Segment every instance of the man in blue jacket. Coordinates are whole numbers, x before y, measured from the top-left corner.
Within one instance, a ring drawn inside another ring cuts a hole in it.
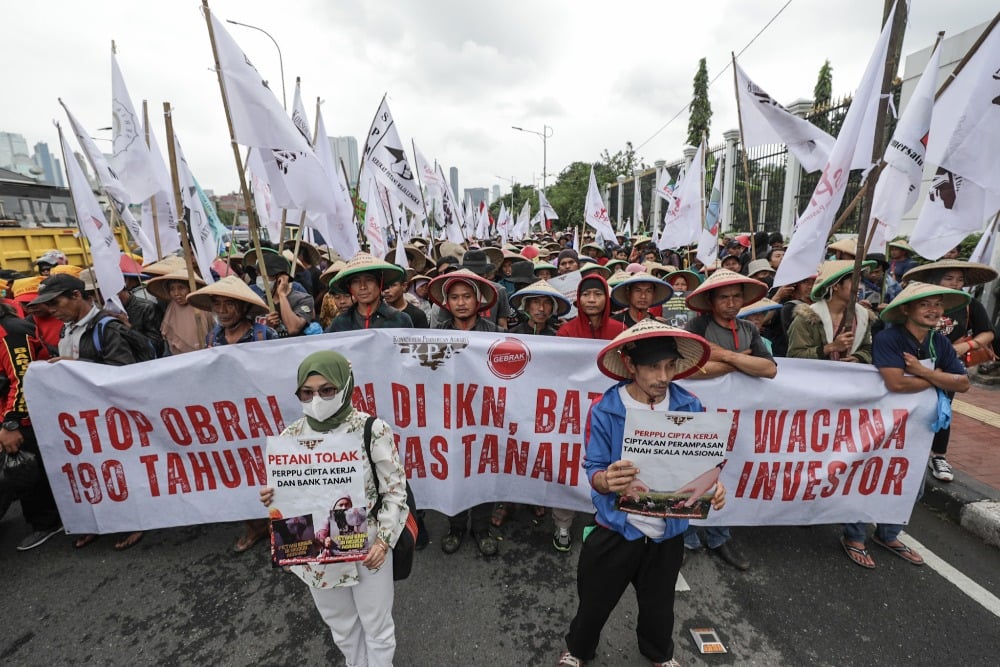
[[[597,355],[600,371],[620,382],[608,389],[600,400],[592,406],[588,418],[585,468],[592,488],[592,498],[596,511],[596,526],[586,529],[577,572],[580,603],[566,638],[567,647],[558,664],[569,667],[577,667],[594,658],[602,628],[630,583],[635,587],[637,602],[637,632],[640,653],[656,665],[678,665],[673,659],[674,644],[672,639],[674,588],[683,559],[683,535],[689,523],[685,520],[656,518],[624,513],[615,507],[617,498],[640,473],[631,461],[621,459],[626,410],[644,410],[698,412],[704,410],[698,398],[672,382],[697,371],[709,358],[709,344],[701,337],[647,318],[619,335]],[[712,501],[713,509],[721,509],[725,503],[725,489],[718,482]]]

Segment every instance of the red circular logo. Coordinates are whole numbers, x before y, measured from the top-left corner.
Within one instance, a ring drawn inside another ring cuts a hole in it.
[[[499,378],[509,380],[519,377],[524,371],[531,357],[530,349],[518,339],[508,337],[493,343],[488,352],[488,366],[491,372]]]

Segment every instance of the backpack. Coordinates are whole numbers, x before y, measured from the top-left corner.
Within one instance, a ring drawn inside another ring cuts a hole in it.
[[[406,482],[406,501],[409,511],[404,527],[393,549],[393,579],[396,581],[408,578],[412,569],[418,527],[416,519],[416,513],[415,498],[407,480]],[[376,520],[382,504],[377,471],[372,463],[371,450],[372,427],[375,420],[375,416],[369,416],[365,423],[364,432],[364,439],[365,451],[372,469],[372,475],[377,497],[373,510]]]
[[[122,334],[130,349],[137,363],[156,359],[158,355],[154,344],[144,335],[126,326],[123,326]],[[120,321],[111,315],[105,315],[100,318],[92,329],[93,343],[97,354],[103,358],[102,346],[101,341],[103,337],[105,328],[110,321]]]

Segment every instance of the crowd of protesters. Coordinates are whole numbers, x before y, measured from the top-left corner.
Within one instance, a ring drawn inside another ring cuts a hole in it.
[[[401,249],[407,261],[394,264],[396,248],[382,258],[363,252],[348,258],[305,242],[229,250],[212,265],[213,281],[207,285],[180,256],[142,265],[141,258],[123,253],[120,267],[127,283],[117,295],[102,294],[91,271],[70,265],[60,251],[48,251],[36,260],[37,275],[0,274],[0,399],[4,399],[0,443],[5,454],[41,457],[22,390],[28,361],[74,359],[119,366],[216,346],[373,328],[429,328],[608,340],[623,368],[609,369],[605,348],[598,366],[621,382],[600,401],[607,423],[601,444],[587,443],[586,468],[602,534],[585,538],[579,569],[581,604],[559,664],[576,666],[592,656],[601,627],[631,579],[650,618],[672,623],[672,593],[664,604],[685,551],[706,550],[740,571],[751,567],[728,527],[695,528],[677,520],[651,525],[630,524],[606,500],[629,482],[629,463],[620,459],[621,441],[614,442],[624,406],[648,404],[651,409],[700,409],[698,399],[670,383],[695,368],[697,379],[739,373],[765,381],[778,373],[775,357],[792,357],[874,365],[890,391],[914,392],[937,387],[947,399],[969,387],[966,366],[978,366],[982,374],[998,374],[995,328],[982,305],[967,292],[998,277],[993,268],[951,257],[921,265],[905,241],[891,242],[888,255],[868,254],[856,272],[857,239],[834,242],[814,276],[780,288],[770,284],[785,252],[782,236],[762,232],[722,240],[717,261],[705,267],[686,249],[660,252],[646,236],[598,243],[589,238],[576,250],[569,234],[545,235],[504,247],[413,239]],[[458,553],[468,533],[483,558],[498,555],[503,525],[521,508],[540,526],[550,509],[505,502],[481,504],[448,518],[448,532],[437,540],[445,554]],[[63,529],[45,474],[39,474],[30,485],[0,493],[0,518],[15,498],[30,529],[16,549],[33,550]],[[845,524],[841,547],[855,564],[873,569],[863,524]],[[946,483],[954,477],[946,458],[950,429],[944,424],[936,433],[928,466],[932,476]],[[921,556],[898,540],[899,526],[878,526],[873,542],[913,564],[923,564]],[[552,507],[554,550],[571,551],[574,512]],[[656,664],[672,664],[672,642],[656,640],[640,628],[640,650]],[[267,521],[247,521],[232,548],[243,553],[268,536]],[[117,537],[113,547],[126,550],[143,538],[140,531]],[[332,377],[312,379],[300,369],[299,386],[314,389]],[[431,541],[419,511],[418,550]],[[661,548],[628,551],[627,544],[650,539]],[[608,568],[620,573],[620,589],[608,588]],[[73,545],[82,549],[98,537],[81,534]],[[336,628],[325,612],[340,646],[350,631]],[[382,535],[384,556],[398,532]],[[606,543],[607,553],[592,553],[590,541]],[[725,502],[720,484],[715,504]]]

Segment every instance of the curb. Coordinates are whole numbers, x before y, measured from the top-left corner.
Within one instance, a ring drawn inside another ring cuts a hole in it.
[[[952,482],[944,483],[934,478],[930,474],[926,475],[924,493],[921,502],[931,508],[942,512],[958,525],[981,538],[988,544],[1000,547],[1000,490],[992,488],[959,470],[954,470],[955,478]]]

